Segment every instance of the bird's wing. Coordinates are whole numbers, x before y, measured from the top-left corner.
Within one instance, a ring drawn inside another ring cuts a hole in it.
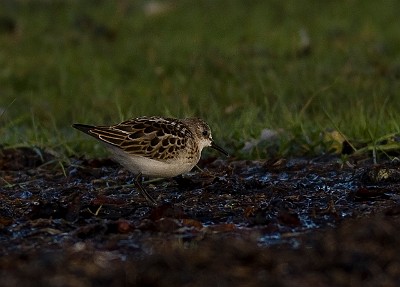
[[[91,128],[87,133],[110,145],[120,148],[131,155],[136,155],[150,158],[158,160],[167,160],[175,157],[184,149],[191,134],[185,125],[179,121],[174,119],[167,119],[155,117],[143,117],[126,121],[113,126],[99,126]]]

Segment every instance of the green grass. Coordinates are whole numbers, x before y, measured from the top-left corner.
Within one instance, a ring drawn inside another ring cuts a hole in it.
[[[400,2],[388,0],[384,2],[363,0],[333,1],[236,1],[232,0],[162,1],[167,7],[161,14],[147,15],[144,8],[150,1],[71,1],[1,1],[0,22],[0,143],[6,146],[33,145],[49,148],[66,155],[86,153],[92,156],[103,155],[104,150],[92,140],[80,135],[69,126],[74,122],[100,124],[113,123],[138,115],[197,116],[205,118],[212,126],[215,139],[233,153],[242,157],[265,157],[270,151],[282,156],[311,154],[315,156],[326,150],[319,134],[329,129],[337,129],[349,139],[374,143],[380,138],[400,131],[400,41],[398,13]],[[285,130],[278,143],[262,145],[249,154],[240,151],[246,141],[259,136],[261,129]],[[300,42],[300,30],[306,31],[311,40],[310,53],[303,52]],[[15,28],[7,26],[8,22],[15,23]]]

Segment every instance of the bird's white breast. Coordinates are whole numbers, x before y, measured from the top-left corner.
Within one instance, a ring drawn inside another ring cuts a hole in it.
[[[189,172],[197,163],[198,159],[190,161],[182,159],[177,159],[166,161],[160,161],[145,157],[141,156],[128,155],[127,153],[117,148],[110,146],[108,146],[115,159],[123,166],[130,171],[136,175],[141,173],[145,176],[154,177],[174,177],[181,174]]]

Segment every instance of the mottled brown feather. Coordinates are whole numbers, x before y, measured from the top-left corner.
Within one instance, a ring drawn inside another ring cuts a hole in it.
[[[110,126],[98,126],[90,128],[87,133],[109,144],[120,148],[131,155],[137,155],[155,159],[164,160],[176,155],[185,148],[187,137],[191,138],[192,134],[187,126],[181,121],[177,119],[153,117],[143,117],[129,120],[116,125]]]

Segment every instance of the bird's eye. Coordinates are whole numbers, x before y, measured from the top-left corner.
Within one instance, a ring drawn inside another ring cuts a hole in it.
[[[202,132],[203,136],[207,136],[208,135],[208,131],[206,130]]]

